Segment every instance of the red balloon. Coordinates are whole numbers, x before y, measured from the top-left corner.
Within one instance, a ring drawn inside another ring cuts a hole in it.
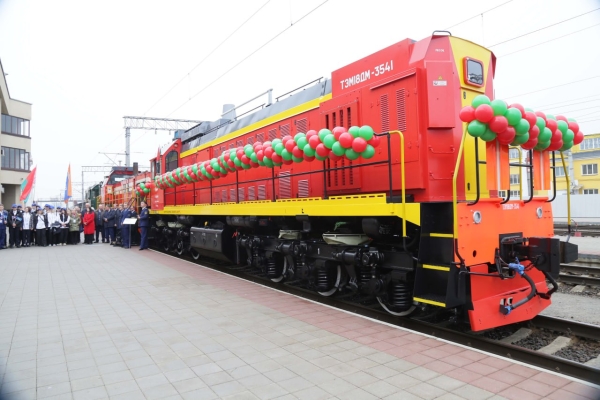
[[[474,114],[476,119],[479,121],[483,123],[487,123],[491,121],[494,117],[494,113],[492,108],[490,105],[486,104],[481,104],[475,109],[475,113]]]
[[[459,114],[459,117],[462,121],[467,123],[473,121],[475,118],[475,108],[471,106],[466,106],[461,109],[461,110]]]
[[[286,149],[288,152],[292,152],[296,144],[293,140],[287,140],[284,145]]]
[[[375,134],[367,143],[374,147],[375,148],[379,146],[381,140],[379,136],[375,136]]]
[[[578,133],[580,128],[579,127],[578,123],[573,121],[568,121],[568,128],[570,129],[576,134]]]
[[[526,150],[530,150],[534,148],[537,144],[538,142],[537,138],[532,139],[530,138],[527,142],[521,145],[522,148]]]
[[[577,133],[575,133],[573,141],[573,144],[576,145],[580,144],[583,141],[584,137],[584,133],[578,130]]]
[[[230,160],[230,153],[231,152],[228,151],[224,152],[223,156],[225,160],[226,161]]]
[[[250,164],[252,168],[256,168],[260,166],[261,165],[252,161],[250,161]]]
[[[235,168],[235,164],[231,159],[227,161],[227,164],[230,168],[231,169]]]
[[[236,166],[236,168],[238,171],[242,171],[244,168],[240,165],[241,166]]]
[[[294,156],[298,158],[302,158],[304,154],[303,151],[298,148],[298,146],[294,146],[294,148],[292,150],[293,157]]]
[[[263,150],[263,148],[264,148],[262,144],[258,144],[258,145],[254,147],[254,151],[257,152],[261,150]]]
[[[535,114],[535,115],[542,118],[545,122],[547,119],[545,113],[544,113],[540,111],[537,111],[533,113]]]
[[[317,131],[313,130],[308,130],[310,131],[306,132],[306,137],[308,141],[312,136],[318,135]]]
[[[293,139],[291,135],[287,135],[283,137],[281,138],[283,139],[281,139],[284,144],[285,145],[289,140],[293,140]]]
[[[260,151],[259,149],[256,153],[257,158],[259,161],[263,161],[264,157],[264,153],[262,149]]]
[[[313,150],[317,150],[316,149],[321,142],[320,139],[317,134],[315,134],[310,137],[308,141],[310,146]]]
[[[189,166],[188,165],[187,170],[188,175],[194,174],[193,173],[193,171],[191,166]]]
[[[546,126],[553,132],[557,130],[558,124],[557,126],[557,121],[551,119],[547,119],[546,122]]]
[[[218,175],[221,177],[226,177],[227,175],[227,174],[220,171],[219,170]]]
[[[274,153],[272,147],[265,147],[263,151],[265,157],[269,158],[270,159]]]
[[[263,148],[270,146],[272,146],[272,142],[271,141],[267,141],[262,144],[263,146]]]
[[[340,135],[345,132],[346,132],[346,129],[343,127],[338,126],[333,129],[332,132],[333,133],[336,140],[338,140]]]
[[[551,142],[550,146],[545,150],[549,151],[554,151],[558,150],[563,146],[563,142],[561,138],[560,140],[559,140],[555,142]]]
[[[285,159],[281,162],[285,165],[291,165],[294,161],[292,159],[288,160],[285,160]]]
[[[562,140],[562,132],[559,130],[557,129],[553,131],[551,139],[551,142],[554,143],[560,140],[561,142]]]
[[[537,116],[532,112],[527,111],[526,113],[525,111],[525,116],[524,118],[529,122],[530,126],[532,126],[536,125],[537,120]]]
[[[245,154],[243,150],[243,149],[238,148],[236,151],[236,155],[238,159],[241,159]]]
[[[248,157],[244,154],[241,158],[240,156],[240,161],[244,164],[249,164],[250,161]]]
[[[352,147],[352,149],[357,153],[362,153],[367,147],[367,142],[364,138],[360,137],[358,137],[353,140]]]
[[[525,110],[523,106],[517,103],[513,104],[512,104],[507,108],[516,108],[520,110],[521,112],[522,118],[526,117],[525,116]]]
[[[558,120],[562,120],[566,122],[569,122],[565,116],[560,115],[556,116],[556,118],[557,122]]]
[[[305,153],[303,157],[305,161],[310,162],[314,161],[315,159],[315,157],[313,156],[307,156]]]
[[[328,156],[329,159],[333,161],[338,161],[342,159],[342,156],[337,156],[335,153],[331,152],[330,152]]]
[[[505,131],[508,127],[508,123],[507,119],[503,116],[496,116],[490,121],[489,126],[490,130],[498,134]]]
[[[342,147],[346,149],[351,148],[354,139],[353,135],[347,132],[341,134],[339,138],[339,142]]]
[[[499,143],[503,145],[507,145],[511,143],[514,139],[516,133],[513,127],[510,127],[510,129],[507,128],[505,131],[497,134],[497,138]]]
[[[540,133],[540,132],[539,128],[535,125],[531,125],[531,127],[529,131],[529,140],[534,139],[538,140],[537,139]]]
[[[324,144],[320,143],[315,149],[317,154],[321,157],[327,157],[330,151],[330,150],[325,147]]]
[[[217,157],[217,161],[218,165],[222,168],[225,168],[225,166],[224,166],[222,161],[220,157]]]
[[[277,155],[274,151],[271,158],[271,160],[275,163],[280,163],[284,160],[283,159],[280,155]]]

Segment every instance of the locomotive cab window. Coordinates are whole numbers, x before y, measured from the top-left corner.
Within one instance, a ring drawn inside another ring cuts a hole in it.
[[[483,66],[482,62],[471,58],[465,57],[464,60],[464,79],[465,83],[475,86],[482,87],[484,82]]]
[[[165,161],[166,167],[165,171],[171,171],[177,168],[178,166],[178,155],[177,151],[172,151],[167,154]]]

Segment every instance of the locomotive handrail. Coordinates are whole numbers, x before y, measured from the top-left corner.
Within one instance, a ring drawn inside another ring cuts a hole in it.
[[[401,182],[401,200],[403,216],[402,218],[403,238],[407,237],[406,232],[406,208],[405,177],[404,154],[404,136],[402,132],[398,130],[393,131],[389,131],[388,134],[398,134],[400,139],[400,150]],[[390,189],[392,192],[392,183],[391,168],[390,171]],[[391,166],[391,157],[389,157],[388,161]],[[388,152],[390,152],[389,147],[388,145]]]
[[[546,202],[553,202],[556,198],[557,192],[556,183],[557,185],[556,174],[556,166],[555,153],[553,150],[552,155],[552,166],[549,168],[552,170],[553,178],[553,196],[552,198],[547,200]]]
[[[562,151],[560,152],[563,169],[566,173],[565,173],[567,193],[567,209],[568,217],[567,215],[568,225],[568,229],[567,242],[569,241],[571,233],[571,219],[570,194],[571,190],[570,189],[570,179],[569,174],[567,171],[566,165],[563,152]]]
[[[458,201],[457,196],[457,184],[458,172],[460,164],[464,149],[464,144],[467,133],[466,126],[463,135],[462,135],[458,153],[455,166],[453,175],[452,194],[453,198],[452,202],[453,206],[453,238],[455,242],[458,238],[458,210],[457,205]]]

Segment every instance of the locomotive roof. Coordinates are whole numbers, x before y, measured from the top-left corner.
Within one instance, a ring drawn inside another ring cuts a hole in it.
[[[332,89],[330,79],[326,79],[286,98],[236,120],[224,119],[220,119],[210,122],[203,122],[183,133],[181,139],[183,144],[182,151],[183,152],[204,144],[235,131],[299,105],[331,93]]]

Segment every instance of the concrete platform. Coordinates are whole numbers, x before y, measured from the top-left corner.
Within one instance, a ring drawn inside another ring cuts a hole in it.
[[[64,399],[215,399],[443,399],[596,399],[600,397],[600,389],[560,376],[548,373],[422,335],[355,316],[282,293],[155,252],[119,249],[100,245],[0,250],[0,398],[5,399],[59,398]]]
[[[582,255],[582,258],[600,259],[600,238],[594,237],[579,237],[571,236],[569,242],[573,243],[578,245],[578,250],[580,255]],[[567,236],[554,236],[565,242]]]

